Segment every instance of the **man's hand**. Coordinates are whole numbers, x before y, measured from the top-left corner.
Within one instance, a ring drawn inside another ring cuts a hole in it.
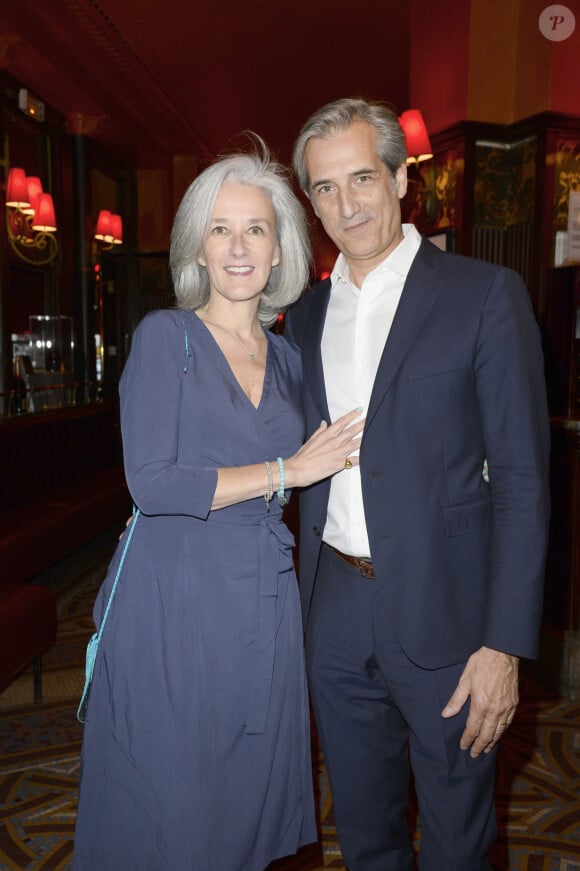
[[[490,752],[512,721],[519,701],[518,690],[518,658],[486,647],[482,647],[469,658],[456,689],[441,714],[445,718],[456,716],[470,697],[470,710],[460,744],[462,751],[471,748],[470,754],[473,759],[481,754]]]

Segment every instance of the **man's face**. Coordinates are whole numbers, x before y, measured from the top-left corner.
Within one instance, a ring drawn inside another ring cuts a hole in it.
[[[320,219],[326,232],[344,256],[349,266],[351,280],[360,287],[367,273],[377,266],[402,240],[401,216],[399,199],[406,193],[406,166],[400,165],[394,179],[387,168],[378,157],[376,131],[365,121],[354,121],[346,131],[337,132],[325,138],[312,138],[305,148],[305,163],[310,183],[310,197],[315,213]]]

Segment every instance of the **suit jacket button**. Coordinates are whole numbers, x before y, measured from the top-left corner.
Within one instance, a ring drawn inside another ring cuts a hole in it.
[[[314,527],[313,530],[315,535],[319,537],[321,536],[321,531],[318,527]]]

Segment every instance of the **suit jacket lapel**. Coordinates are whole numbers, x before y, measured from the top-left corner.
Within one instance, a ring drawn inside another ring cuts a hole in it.
[[[305,330],[302,352],[304,379],[308,384],[315,403],[320,413],[320,419],[329,420],[329,412],[324,382],[321,348],[321,342],[326,313],[330,296],[331,283],[328,278],[326,287],[320,292],[313,291],[314,295]]]
[[[366,429],[369,426],[380,405],[391,386],[393,379],[416,339],[438,296],[441,286],[442,254],[435,246],[423,239],[406,280],[393,323],[378,368],[366,418]]]

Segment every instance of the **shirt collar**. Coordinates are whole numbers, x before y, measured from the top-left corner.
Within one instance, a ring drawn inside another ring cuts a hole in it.
[[[405,278],[410,270],[412,263],[421,244],[421,236],[413,224],[402,224],[403,238],[394,250],[376,267],[368,275],[372,275],[380,271],[389,270]],[[349,268],[344,256],[340,253],[331,272],[331,280],[332,288],[339,281],[350,283]]]

